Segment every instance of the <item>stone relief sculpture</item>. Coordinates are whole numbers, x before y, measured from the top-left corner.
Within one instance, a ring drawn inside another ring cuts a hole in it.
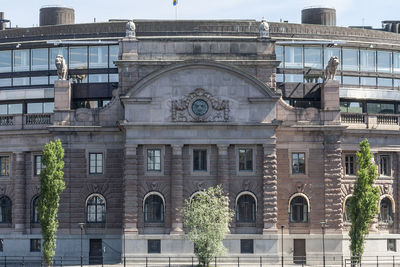
[[[222,100],[213,96],[209,93],[203,89],[199,88],[187,96],[177,99],[171,100],[171,115],[172,121],[196,121],[200,122],[205,121],[229,121],[229,100]]]
[[[134,20],[129,20],[126,24],[126,37],[131,38],[137,37],[136,36],[136,27],[134,22],[132,21]]]
[[[63,56],[61,55],[57,55],[55,61],[55,63],[57,70],[58,79],[61,80],[67,80],[67,65],[65,60]]]
[[[259,37],[262,38],[269,38],[269,25],[265,19],[262,19],[262,20],[259,26]]]
[[[339,63],[338,57],[334,56],[333,57],[332,56],[328,62],[327,66],[325,70],[325,80],[334,80],[336,73],[337,68]]]

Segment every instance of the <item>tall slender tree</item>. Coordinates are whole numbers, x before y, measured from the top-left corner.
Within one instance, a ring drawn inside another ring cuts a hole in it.
[[[58,227],[58,212],[60,197],[60,195],[65,188],[65,183],[63,179],[64,173],[63,171],[64,163],[63,159],[64,155],[64,151],[61,142],[58,138],[55,142],[48,142],[42,152],[42,163],[44,168],[40,175],[40,185],[41,190],[38,205],[38,210],[40,218],[40,222],[43,239],[43,256],[47,265],[50,266],[55,255],[56,241],[56,234]]]
[[[380,193],[380,191],[378,187],[373,186],[374,182],[378,176],[377,167],[371,160],[372,156],[367,138],[360,143],[360,150],[357,154],[357,161],[359,168],[357,175],[357,180],[354,189],[353,195],[350,199],[350,208],[349,212],[351,223],[351,227],[349,234],[351,242],[350,245],[350,249],[354,260],[353,263],[357,263],[359,262],[364,251],[365,238],[369,233],[369,229],[374,218],[378,212],[378,204]]]

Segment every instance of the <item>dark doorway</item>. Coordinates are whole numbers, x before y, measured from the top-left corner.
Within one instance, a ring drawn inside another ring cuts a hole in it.
[[[103,260],[102,249],[102,239],[90,239],[90,243],[89,260],[89,264],[102,264]]]
[[[293,262],[296,264],[306,264],[306,244],[305,239],[294,239],[294,247]]]

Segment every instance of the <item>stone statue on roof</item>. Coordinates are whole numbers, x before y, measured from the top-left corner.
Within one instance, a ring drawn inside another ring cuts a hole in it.
[[[136,36],[136,27],[134,22],[132,21],[134,20],[129,20],[126,24],[126,37],[131,38],[135,38]]]

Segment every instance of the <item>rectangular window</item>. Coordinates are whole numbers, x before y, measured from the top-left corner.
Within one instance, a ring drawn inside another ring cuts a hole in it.
[[[113,62],[116,60],[118,60],[119,46],[117,45],[112,45],[114,46],[109,46],[109,66],[110,68],[114,68],[116,67]]]
[[[92,174],[102,174],[103,172],[103,153],[89,153],[89,173]]]
[[[40,252],[41,250],[41,239],[30,239],[30,251],[33,252]]]
[[[285,74],[285,82],[291,82],[302,83],[304,81],[304,77],[303,74]]]
[[[88,50],[86,46],[84,47],[70,47],[69,51],[70,55],[70,62],[68,67],[72,69],[87,69],[88,65]]]
[[[11,51],[0,51],[0,72],[3,73],[7,72],[11,72]]]
[[[376,70],[376,51],[372,50],[360,50],[360,71],[364,71],[375,72]]]
[[[340,110],[341,112],[350,113],[363,113],[362,103],[360,102],[355,102],[341,101],[340,104]]]
[[[394,114],[394,104],[378,103],[367,103],[367,113],[372,114]]]
[[[20,77],[18,78],[13,78],[13,86],[28,86],[30,84],[30,80],[29,77]]]
[[[49,81],[48,76],[38,76],[34,77],[31,77],[31,85],[46,85],[50,82],[48,82],[48,79]]]
[[[386,176],[390,176],[390,156],[388,155],[381,155],[380,158],[380,174]]]
[[[305,47],[304,50],[304,67],[308,67],[314,69],[321,69],[322,67],[322,54],[321,47]]]
[[[387,239],[387,251],[391,251],[395,252],[397,251],[396,246],[396,239]]]
[[[343,76],[343,80],[342,84],[345,85],[352,85],[359,86],[360,84],[360,80],[358,76]]]
[[[30,69],[30,58],[29,54],[30,50],[28,49],[24,49],[26,50],[14,50],[13,53],[14,60],[13,63],[14,67],[13,71],[15,72],[24,71],[29,71]]]
[[[240,249],[242,254],[253,254],[254,252],[254,240],[252,239],[241,239],[240,242]]]
[[[4,78],[0,79],[0,87],[10,87],[11,85],[11,78]]]
[[[282,68],[283,66],[283,47],[281,46],[275,46],[276,60],[280,61],[280,66],[279,64],[278,68]]]
[[[9,171],[10,167],[9,162],[9,156],[0,156],[0,176],[9,176]]]
[[[343,49],[342,52],[342,66],[343,70],[352,71],[358,71],[358,54],[359,50],[357,49]]]
[[[378,80],[378,87],[393,87],[392,79],[388,78],[380,78],[376,79]]]
[[[303,68],[303,48],[301,47],[289,46],[285,46],[285,68],[299,68],[299,69]]]
[[[148,149],[147,152],[147,171],[161,171],[161,150],[159,149]]]
[[[43,167],[41,161],[42,157],[41,155],[38,155],[34,156],[34,174],[35,176],[39,176],[41,172]]]
[[[346,155],[345,158],[345,171],[346,175],[354,175],[355,173],[355,156],[353,155]]]
[[[207,171],[207,150],[195,150],[197,149],[193,150],[193,171]]]
[[[4,242],[4,240],[2,239],[0,239],[0,252],[3,252]]]
[[[305,174],[305,153],[292,153],[292,174]]]
[[[110,74],[109,75],[109,82],[117,82],[117,83],[119,82],[118,73],[112,73]]]
[[[90,46],[89,49],[89,68],[108,68],[108,46]]]
[[[392,53],[387,51],[378,51],[377,54],[378,57],[377,62],[377,68],[378,72],[381,72],[390,73],[392,69]]]
[[[148,240],[148,251],[149,255],[151,253],[161,253],[161,240]]]
[[[31,52],[31,69],[32,71],[39,70],[47,70],[49,61],[48,60],[48,48],[44,48],[40,49],[32,49]]]
[[[360,84],[363,86],[367,86],[376,87],[377,81],[378,80],[374,77],[360,77]]]
[[[90,84],[91,83],[107,83],[108,81],[108,74],[90,74],[88,78]]]
[[[400,53],[396,52],[393,52],[393,72],[396,73],[400,73]]]
[[[253,169],[253,149],[239,149],[239,171],[252,171]]]

